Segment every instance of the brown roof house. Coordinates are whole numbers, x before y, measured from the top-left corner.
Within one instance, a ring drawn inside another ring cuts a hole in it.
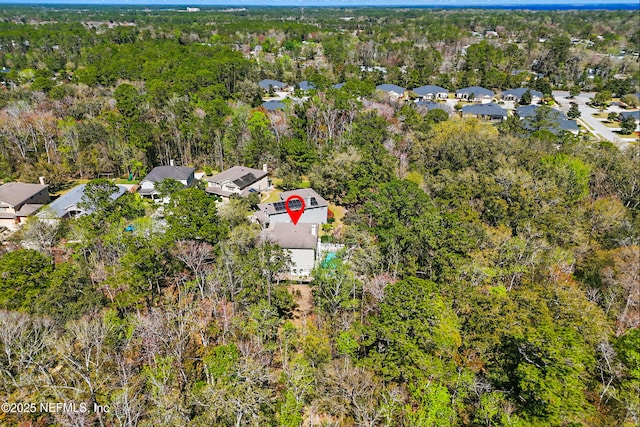
[[[233,193],[245,197],[252,193],[257,193],[266,190],[270,187],[271,183],[268,177],[267,166],[265,163],[262,170],[249,168],[244,166],[235,166],[214,176],[206,178],[208,185],[206,189],[206,193],[214,194],[223,198],[228,199]]]
[[[10,182],[0,186],[0,226],[4,226],[10,229],[17,229],[21,224],[25,222],[27,217],[35,213],[50,200],[47,185],[15,182]]]

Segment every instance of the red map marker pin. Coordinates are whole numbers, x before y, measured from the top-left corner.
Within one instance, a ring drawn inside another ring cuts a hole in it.
[[[302,215],[305,209],[305,203],[302,197],[297,195],[293,195],[288,197],[285,203],[285,208],[295,226],[298,221]]]

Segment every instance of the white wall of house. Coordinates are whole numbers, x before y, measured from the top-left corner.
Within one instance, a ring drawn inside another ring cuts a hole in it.
[[[287,251],[289,252],[291,261],[290,273],[293,275],[302,276],[309,276],[315,264],[315,249],[288,249]]]

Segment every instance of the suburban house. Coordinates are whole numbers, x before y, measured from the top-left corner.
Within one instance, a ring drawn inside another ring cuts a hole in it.
[[[435,109],[441,109],[449,114],[453,114],[453,108],[445,103],[436,102],[431,100],[416,100],[415,103],[417,108],[422,108],[427,109],[427,111]]]
[[[271,79],[265,79],[258,82],[258,84],[263,90],[267,91],[267,92],[272,90],[277,91],[285,91],[289,89],[289,85],[283,82]]]
[[[636,125],[635,131],[640,131],[640,111],[629,111],[625,112],[621,112],[620,115],[620,121],[624,120],[628,117],[633,117],[635,121]]]
[[[507,111],[498,105],[494,103],[489,103],[487,104],[480,104],[466,105],[462,107],[461,112],[463,116],[472,116],[491,121],[504,121],[507,117]]]
[[[413,93],[423,100],[442,100],[447,99],[449,94],[448,90],[438,86],[430,85],[425,85],[412,90]]]
[[[235,166],[214,176],[206,178],[208,185],[205,192],[225,198],[229,198],[233,193],[245,197],[251,193],[258,193],[269,188],[271,184],[268,175],[266,163],[262,170],[249,168],[242,166]]]
[[[284,110],[286,106],[282,101],[274,100],[268,100],[270,101],[266,101],[261,105],[267,112],[271,111]]]
[[[78,206],[83,200],[86,184],[80,184],[59,197],[41,210],[37,215],[38,218],[44,220],[56,220],[64,218],[71,218],[86,215],[92,213],[92,210]],[[118,189],[109,197],[115,201],[127,191],[127,186],[117,185]]]
[[[468,87],[456,90],[455,95],[456,99],[465,100],[471,102],[475,102],[488,103],[492,101],[495,94],[493,91],[477,86]]]
[[[314,268],[318,241],[318,224],[304,223],[299,223],[296,225],[289,223],[279,222],[270,224],[270,226],[262,232],[264,239],[276,244],[287,251],[289,254],[291,262],[289,269],[289,274],[296,276],[309,276]]]
[[[305,80],[298,83],[298,85],[297,85],[300,90],[305,91],[316,89],[315,85],[312,83]]]
[[[377,90],[385,93],[393,100],[397,100],[403,98],[406,90],[399,86],[392,84],[383,84],[376,86]]]
[[[0,225],[11,229],[15,229],[20,225],[25,222],[27,217],[35,213],[50,200],[47,185],[15,182],[10,182],[0,186]]]
[[[195,169],[190,167],[178,166],[159,166],[154,168],[151,172],[140,181],[138,192],[141,196],[149,198],[156,201],[161,201],[158,192],[155,187],[156,184],[166,179],[173,179],[180,182],[186,187],[190,187],[194,185],[195,177]]]
[[[302,198],[305,204],[305,209],[298,221],[298,226],[302,223],[322,224],[327,223],[328,207],[328,202],[312,189],[309,188],[305,189],[299,189],[280,193],[280,201],[269,203],[258,204],[259,211],[255,214],[256,220],[264,226],[274,223],[290,223],[291,219],[286,209],[286,201],[291,195],[296,195]],[[299,208],[296,203],[300,202],[295,200],[290,203],[289,207],[294,210],[298,210]]]
[[[566,131],[575,134],[579,134],[579,128],[576,121],[569,119],[564,112],[556,109],[550,109],[550,113],[548,118],[549,124],[547,130],[553,133],[557,133],[562,131]],[[521,106],[516,109],[516,115],[522,120],[524,128],[530,130],[536,130],[534,120],[536,115],[536,111],[540,108],[546,108],[536,105],[524,105],[526,106]]]
[[[531,90],[527,88],[517,88],[515,89],[511,89],[507,90],[502,93],[502,99],[506,101],[514,101],[519,103],[523,95],[528,91],[530,92],[531,96],[531,103],[536,104],[540,102],[543,97],[543,93],[535,90]]]

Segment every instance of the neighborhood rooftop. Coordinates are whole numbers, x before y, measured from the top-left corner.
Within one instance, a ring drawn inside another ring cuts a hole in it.
[[[78,209],[78,204],[82,202],[83,197],[86,184],[81,184],[71,189],[46,206],[37,216],[48,217],[63,218],[68,214],[70,210],[74,210]],[[127,190],[126,186],[117,185],[118,189],[110,195],[111,200],[116,200],[124,194]],[[89,209],[81,209],[84,213],[88,214],[93,211]]]
[[[235,166],[214,176],[206,178],[207,181],[220,184],[228,182],[234,183],[239,189],[243,189],[247,187],[266,176],[268,172],[243,166]]]
[[[272,223],[269,228],[265,232],[266,238],[270,241],[277,244],[284,249],[315,249],[317,245],[317,224],[301,223],[296,224],[282,222],[280,223]]]
[[[10,182],[0,186],[0,202],[3,202],[11,206],[18,206],[48,187],[46,185],[26,183],[16,182]]]
[[[166,179],[186,180],[195,170],[194,168],[182,166],[158,166],[153,169],[143,180],[155,182],[160,182]]]

